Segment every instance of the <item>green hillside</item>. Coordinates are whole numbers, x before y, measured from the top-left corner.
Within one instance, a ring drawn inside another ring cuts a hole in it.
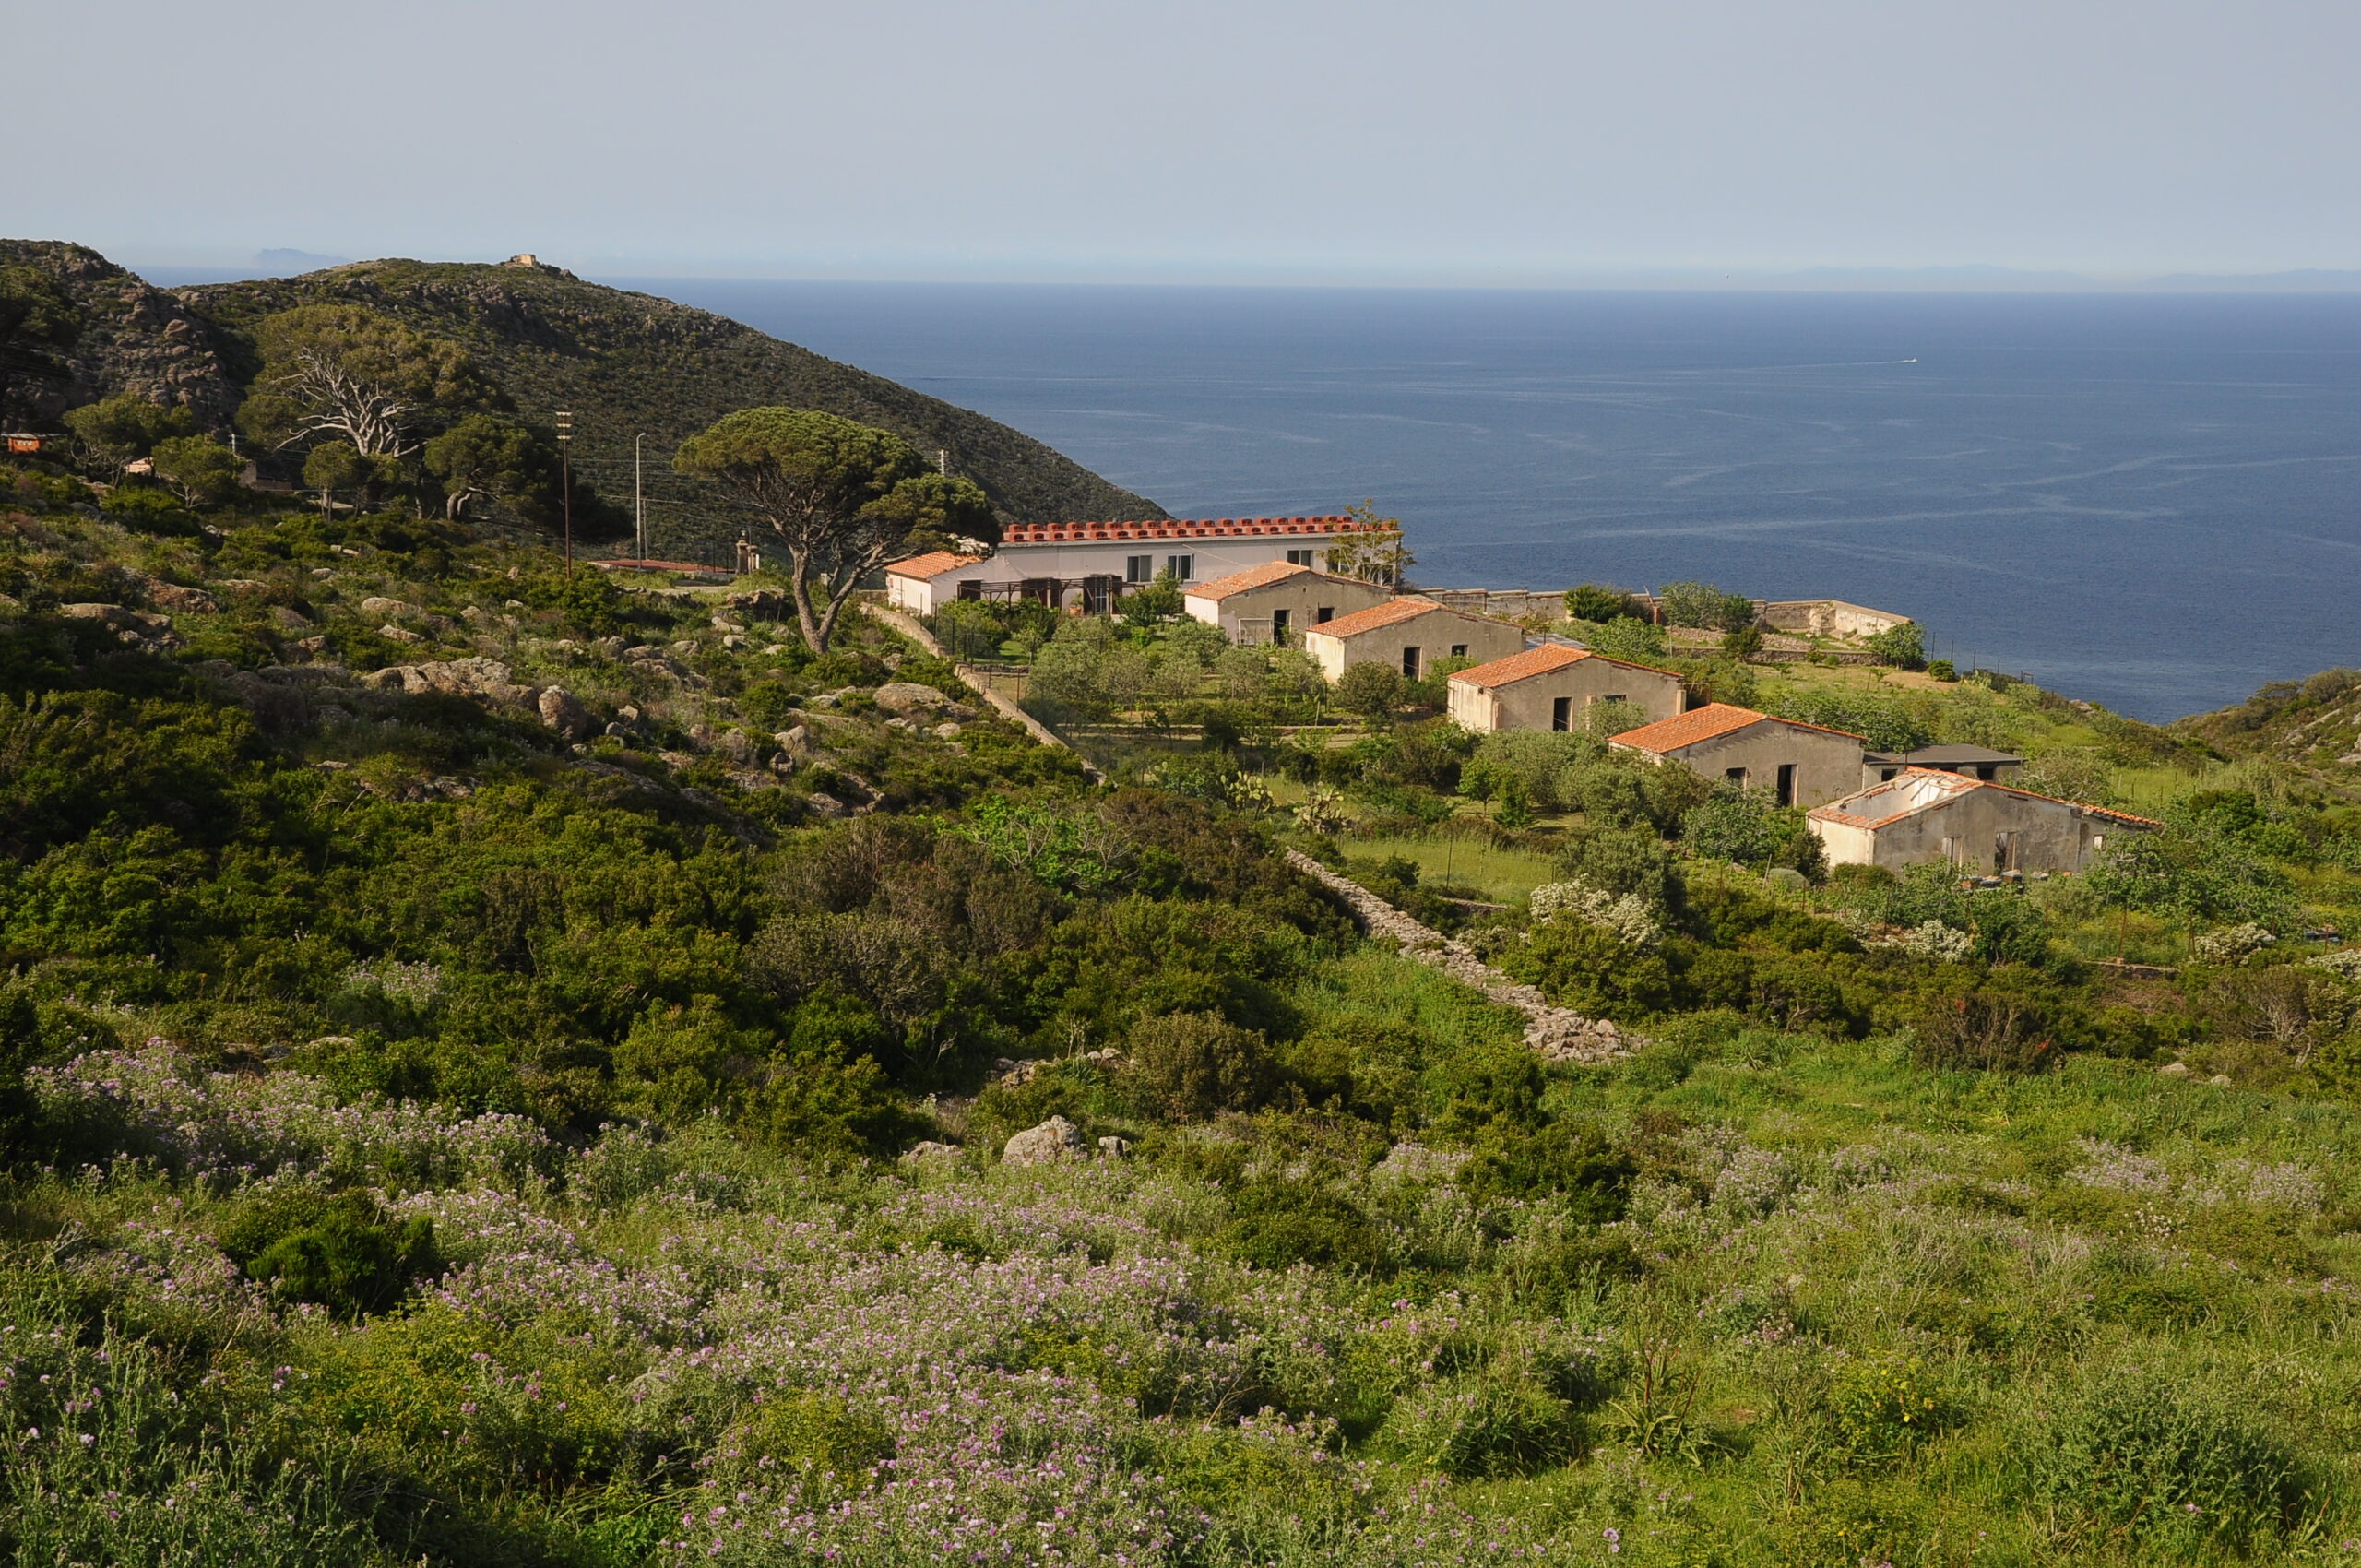
[[[778,405],[823,410],[889,430],[980,484],[1007,521],[1164,516],[1155,504],[1111,484],[1046,445],[1005,425],[714,315],[651,296],[588,283],[554,267],[376,261],[293,278],[159,291],[81,246],[0,240],[0,269],[19,268],[56,281],[80,319],[77,335],[62,350],[74,374],[43,396],[44,413],[124,390],[194,408],[208,422],[225,424],[257,369],[250,332],[263,316],[304,304],[360,304],[393,316],[431,338],[461,344],[527,423],[546,432],[559,409],[575,415],[575,459],[584,478],[618,506],[629,505],[634,435],[645,433],[663,543],[712,547],[735,534],[737,524],[669,471],[669,455],[680,441],[737,408]]]
[[[922,1568],[967,1562],[1041,1568],[1996,1568],[2355,1562],[2361,1507],[2361,819],[2331,770],[2226,750],[2011,680],[1700,658],[1686,671],[1714,693],[1902,742],[1968,739],[2029,753],[2043,787],[2129,802],[2162,820],[2129,858],[2037,881],[1827,867],[1794,812],[1574,731],[1467,735],[1441,717],[1438,680],[1323,683],[1298,651],[1233,646],[1150,588],[1110,621],[1016,603],[955,602],[926,627],[1098,749],[1110,782],[1014,722],[886,614],[855,613],[822,654],[782,622],[775,576],[711,588],[565,569],[547,544],[365,499],[333,509],[204,479],[207,443],[180,435],[101,493],[58,456],[0,461],[0,1568]],[[1312,861],[1432,928],[1370,936]],[[1539,1001],[1618,1028],[1529,1034]],[[2251,735],[2305,722],[2272,697]]]

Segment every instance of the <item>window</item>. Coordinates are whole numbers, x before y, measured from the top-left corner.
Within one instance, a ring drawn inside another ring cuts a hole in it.
[[[979,600],[982,597],[982,584],[979,579],[964,580],[957,584],[956,597],[963,600]]]
[[[1881,782],[1893,780],[1898,775],[1899,769],[1895,767],[1882,767],[1880,774]]]
[[[1320,606],[1315,609],[1315,624],[1326,624],[1334,618],[1335,611],[1333,606]]]
[[[1782,808],[1793,806],[1796,802],[1797,764],[1778,764],[1776,774],[1776,804]]]
[[[1627,694],[1608,694],[1596,700],[1610,703],[1617,703],[1628,701]]]
[[[1185,583],[1194,580],[1193,555],[1168,555],[1165,562],[1165,569],[1178,582]]]
[[[1996,777],[1996,766],[1990,764],[1979,764],[1975,766],[1975,776],[1981,781],[1993,781]]]
[[[1467,645],[1451,645],[1451,657],[1456,659],[1465,658],[1467,654]]]
[[[1742,789],[1747,785],[1748,770],[1741,766],[1726,769],[1725,778],[1734,786]]]
[[[1560,696],[1553,699],[1551,729],[1555,731],[1568,731],[1571,727],[1572,697]]]
[[[1151,554],[1130,555],[1126,558],[1125,583],[1136,585],[1148,583],[1154,580],[1154,558]]]
[[[1287,564],[1311,567],[1314,565],[1313,552],[1308,549],[1299,550],[1290,549],[1285,553]]]
[[[1401,668],[1405,679],[1417,680],[1419,675],[1420,649],[1417,647],[1406,647],[1402,650]]]

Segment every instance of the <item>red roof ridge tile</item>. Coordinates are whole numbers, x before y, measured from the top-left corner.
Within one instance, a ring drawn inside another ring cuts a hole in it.
[[[1435,601],[1414,596],[1405,596],[1303,629],[1307,635],[1349,636],[1374,630],[1430,612],[1442,612],[1446,609]]]
[[[1299,563],[1280,561],[1248,568],[1185,589],[1185,597],[1216,600],[1302,575],[1321,576],[1309,567]]]

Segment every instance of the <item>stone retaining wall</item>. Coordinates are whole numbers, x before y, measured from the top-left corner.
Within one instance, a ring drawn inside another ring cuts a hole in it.
[[[1549,1004],[1536,988],[1518,983],[1481,961],[1470,949],[1418,922],[1365,888],[1294,849],[1286,852],[1289,864],[1340,897],[1368,932],[1397,942],[1406,956],[1436,968],[1496,1003],[1516,1009],[1528,1020],[1524,1039],[1547,1061],[1599,1063],[1627,1058],[1637,1038],[1624,1035],[1611,1020],[1592,1019]]]

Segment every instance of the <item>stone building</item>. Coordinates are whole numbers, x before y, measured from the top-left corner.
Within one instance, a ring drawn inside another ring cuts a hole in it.
[[[1352,664],[1384,662],[1400,669],[1406,678],[1417,680],[1426,674],[1437,659],[1465,657],[1486,662],[1522,650],[1527,639],[1520,627],[1448,609],[1420,597],[1401,597],[1305,630],[1301,644],[1333,683]]]
[[[1714,703],[1614,736],[1610,744],[1640,754],[1659,764],[1679,762],[1713,779],[1771,791],[1779,805],[1818,806],[1855,791],[1862,776],[1863,742],[1858,736],[1726,704]]]
[[[954,597],[975,597],[957,593],[957,584],[966,579],[954,575],[979,564],[987,558],[944,552],[932,552],[895,563],[885,569],[887,604],[918,615],[930,615]]]
[[[1097,613],[1107,612],[1123,592],[1169,576],[1183,588],[1279,561],[1321,569],[1332,540],[1364,529],[1348,516],[1225,519],[1208,521],[1159,520],[1010,525],[990,555],[961,557],[956,566],[930,565],[922,578],[913,573],[919,562],[938,562],[940,554],[888,566],[886,573],[891,601],[919,614],[931,613],[951,599],[1026,600]],[[909,586],[896,589],[897,576]]]
[[[1394,590],[1381,585],[1327,575],[1295,561],[1268,563],[1186,589],[1184,608],[1192,617],[1220,627],[1234,644],[1300,646],[1301,633],[1349,614],[1391,601]]]
[[[1549,643],[1457,672],[1448,679],[1450,716],[1464,728],[1475,731],[1507,730],[1570,731],[1584,728],[1585,712],[1598,702],[1623,701],[1636,705],[1651,721],[1672,718],[1682,711],[1683,693],[1679,677],[1669,672],[1619,660],[1561,643]]]
[[[1948,862],[1975,874],[2082,872],[2115,836],[2154,829],[2159,824],[2130,814],[2050,798],[1943,770],[1912,768],[1809,812],[1808,821],[1832,864],[1873,864],[1895,871],[1921,863]]]

